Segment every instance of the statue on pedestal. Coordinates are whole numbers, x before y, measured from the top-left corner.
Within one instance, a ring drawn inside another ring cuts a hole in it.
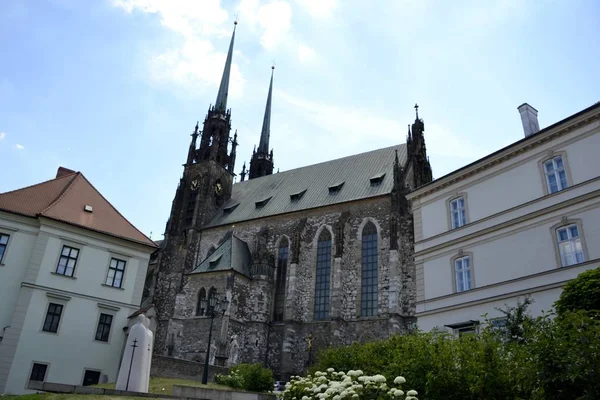
[[[148,389],[153,340],[153,334],[147,327],[149,320],[142,314],[137,316],[136,325],[132,326],[129,332],[123,357],[117,380],[116,389],[121,390],[147,393]]]

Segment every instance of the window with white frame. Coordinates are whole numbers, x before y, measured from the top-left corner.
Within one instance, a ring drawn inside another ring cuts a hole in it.
[[[460,292],[465,291],[472,289],[472,269],[471,260],[470,256],[465,256],[455,259],[454,262],[455,279],[456,287],[456,292]]]
[[[451,223],[452,229],[461,227],[466,224],[466,220],[465,201],[464,197],[460,197],[450,201]]]
[[[573,224],[561,227],[556,230],[558,246],[560,254],[561,262],[563,267],[574,265],[585,261],[582,243],[579,231],[577,224]]]
[[[546,177],[546,181],[549,194],[554,193],[564,189],[568,187],[567,177],[565,168],[562,156],[557,156],[553,158],[544,162],[544,172]]]
[[[108,275],[106,281],[106,285],[114,287],[121,288],[122,286],[122,282],[126,263],[124,260],[120,260],[112,257],[109,267]]]
[[[74,273],[79,253],[79,249],[64,245],[62,249],[58,264],[56,269],[56,273],[58,274],[72,277]]]
[[[0,264],[2,263],[3,259],[5,253],[9,238],[9,235],[4,234],[0,234]]]

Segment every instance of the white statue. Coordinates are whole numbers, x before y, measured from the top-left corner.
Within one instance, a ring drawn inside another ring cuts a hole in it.
[[[142,314],[137,316],[136,323],[129,331],[116,386],[116,390],[123,390],[146,393],[148,392],[149,377],[151,358],[153,335],[151,331],[146,327],[146,316]]]

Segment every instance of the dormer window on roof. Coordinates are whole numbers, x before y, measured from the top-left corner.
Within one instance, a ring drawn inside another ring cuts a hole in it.
[[[382,182],[385,176],[385,173],[381,173],[370,178],[370,185],[373,186],[379,186]]]
[[[230,206],[224,208],[223,211],[225,214],[229,214],[230,213],[237,207],[238,207],[240,203],[237,203]]]
[[[218,263],[222,256],[222,254],[220,254],[212,258],[209,262],[209,268],[214,268]]]
[[[256,202],[255,203],[256,208],[260,208],[264,207],[272,197],[271,195],[270,197],[268,197]]]
[[[300,199],[306,193],[307,189],[302,190],[302,191],[291,194],[290,197],[291,201],[296,201]]]
[[[342,181],[330,186],[329,187],[329,194],[337,194],[341,189],[345,182],[346,181]]]

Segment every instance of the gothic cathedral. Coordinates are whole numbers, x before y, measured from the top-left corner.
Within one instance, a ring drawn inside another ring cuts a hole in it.
[[[235,27],[215,105],[209,108],[200,132],[197,124],[192,135],[187,159],[172,205],[163,240],[147,279],[144,304],[155,306],[157,321],[155,353],[195,361],[204,361],[207,351],[212,298],[226,300],[226,309],[215,318],[209,360],[212,365],[229,366],[244,362],[260,362],[271,368],[278,379],[286,379],[305,370],[320,348],[378,339],[411,330],[415,324],[416,280],[413,258],[413,223],[411,210],[403,194],[432,180],[432,172],[426,153],[423,121],[417,116],[409,131],[406,143],[274,174],[273,150],[269,149],[273,72],[271,76],[260,140],[252,155],[248,171],[244,163],[239,182],[234,184],[237,134],[231,135],[231,110],[226,109],[235,35]]]

